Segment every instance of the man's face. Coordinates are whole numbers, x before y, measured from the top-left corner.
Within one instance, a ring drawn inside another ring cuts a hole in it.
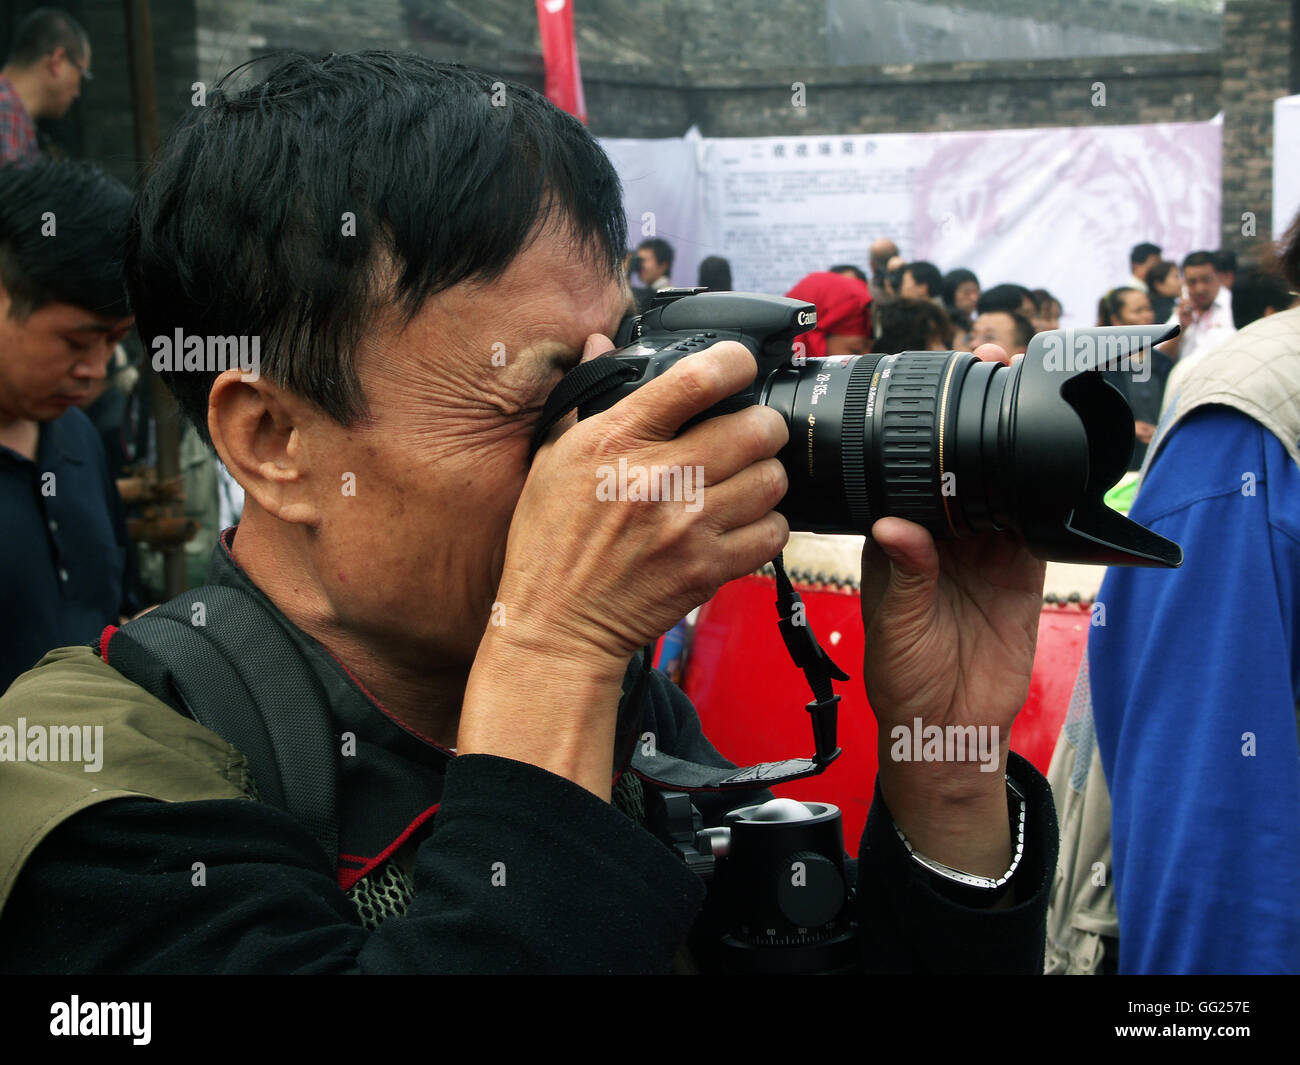
[[[639,262],[639,272],[642,282],[648,286],[667,274],[664,266],[650,248],[640,248],[637,253]]]
[[[492,614],[511,520],[529,470],[529,443],[548,393],[579,360],[589,334],[614,335],[631,297],[623,282],[572,256],[568,239],[544,233],[493,283],[463,283],[430,299],[406,329],[377,323],[358,356],[358,372],[369,406],[371,420],[347,429],[325,418],[311,423],[301,442],[313,459],[314,500],[323,517],[311,540],[313,577],[345,627],[381,643],[421,672],[432,660],[459,669],[471,662]],[[355,495],[345,494],[350,473]],[[527,604],[509,604],[508,610],[527,609]]]
[[[95,383],[105,378],[107,365],[115,346],[129,331],[133,319],[105,317],[66,303],[53,303],[40,308],[21,321],[11,317],[9,295],[0,287],[0,418],[42,422],[56,419],[88,397]]]
[[[1191,299],[1196,308],[1202,311],[1208,310],[1217,296],[1220,288],[1219,281],[1212,264],[1207,263],[1199,265],[1186,267],[1183,272],[1184,281]]]
[[[41,117],[60,118],[66,114],[79,95],[84,73],[90,69],[91,54],[88,44],[82,56],[78,58],[71,57],[63,47],[57,48],[50,58],[52,62],[47,64],[46,102]]]
[[[910,270],[904,271],[899,291],[899,297],[906,299],[917,299],[924,300],[930,298],[928,286],[917,282]]]
[[[958,285],[953,296],[954,306],[968,315],[974,312],[980,296],[979,282],[967,280]]]
[[[1214,272],[1213,264],[1204,263],[1196,267],[1188,267],[1183,270],[1183,282],[1187,287],[1187,295],[1190,296],[1198,311],[1207,311],[1218,294],[1218,274]]]
[[[979,316],[973,324],[970,337],[971,350],[984,343],[994,343],[1000,345],[1009,355],[1025,351],[1024,347],[1016,344],[1015,323],[1011,315],[1005,312],[989,312]]]

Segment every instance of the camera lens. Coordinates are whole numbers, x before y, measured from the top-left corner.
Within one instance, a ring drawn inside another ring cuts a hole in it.
[[[1122,396],[1099,374],[1063,358],[1055,369],[1045,336],[1036,337],[1027,356],[1012,366],[980,360],[970,353],[911,352],[812,359],[774,371],[765,383],[760,402],[781,412],[790,428],[790,441],[780,454],[790,487],[779,509],[796,531],[868,534],[880,517],[898,516],[921,524],[937,537],[968,536],[1003,528],[1018,531],[1038,556],[1063,561],[1177,566],[1181,549],[1104,506],[1103,494],[1123,474],[1133,442],[1132,417]]]
[[[961,404],[961,385],[976,357],[968,354],[907,352],[895,355],[869,355],[808,360],[804,366],[780,370],[770,378],[762,401],[782,413],[790,427],[790,441],[779,455],[791,485],[781,508],[793,527],[820,532],[841,532],[851,529],[866,535],[877,518],[892,514],[921,524],[937,535],[953,535],[973,527],[956,511],[957,411],[966,406],[965,436],[985,422],[984,402],[992,391],[990,418],[995,446],[998,405],[1010,368],[1002,367],[996,389],[983,380]],[[982,433],[975,434],[973,453],[963,465],[974,475]],[[979,412],[971,418],[979,391]],[[976,508],[984,516],[989,507]]]

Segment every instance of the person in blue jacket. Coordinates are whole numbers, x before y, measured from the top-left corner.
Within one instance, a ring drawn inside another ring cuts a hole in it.
[[[1300,307],[1255,321],[1189,372],[1161,422],[1131,518],[1182,545],[1185,561],[1178,572],[1112,568],[1103,585],[1088,649],[1093,718],[1112,805],[1113,876],[1119,920],[1120,973],[1294,972],[1300,969],[1300,755],[1296,740],[1300,681]],[[1292,287],[1300,284],[1300,219],[1282,255]]]

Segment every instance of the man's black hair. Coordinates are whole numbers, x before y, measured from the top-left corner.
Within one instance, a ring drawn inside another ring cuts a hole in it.
[[[873,353],[890,354],[911,350],[920,351],[928,350],[931,337],[937,334],[942,345],[951,345],[953,337],[953,323],[943,309],[929,300],[915,299],[898,299],[884,304],[879,310],[880,334],[872,347]]]
[[[1187,255],[1182,262],[1181,267],[1184,272],[1189,267],[1207,265],[1214,266],[1214,254],[1208,251],[1196,251]]]
[[[1130,264],[1133,268],[1141,265],[1154,255],[1159,257],[1162,253],[1162,248],[1152,243],[1139,243],[1133,247],[1130,253]]]
[[[910,273],[915,284],[926,286],[928,295],[932,298],[940,295],[943,277],[941,273],[933,263],[926,261],[908,262],[903,268],[904,273]]]
[[[11,301],[9,316],[20,320],[50,303],[67,303],[111,318],[130,315],[124,276],[123,251],[131,208],[131,194],[126,187],[89,164],[41,157],[30,161],[14,162],[0,167],[0,279]]]
[[[950,311],[955,307],[955,298],[957,290],[961,285],[972,281],[979,285],[978,276],[972,271],[965,268],[956,268],[943,276],[941,286],[941,293],[943,301]]]
[[[1026,298],[1032,300],[1030,290],[1023,286],[1012,283],[1002,283],[982,292],[977,303],[977,315],[992,312],[1006,312],[1019,314]]]
[[[1248,268],[1238,273],[1232,291],[1232,311],[1235,328],[1239,329],[1264,316],[1267,310],[1280,311],[1288,309],[1294,301],[1291,286],[1285,278],[1274,272]]]
[[[841,264],[830,267],[829,272],[852,277],[865,283],[870,283],[867,275],[857,266],[850,264]]]
[[[651,238],[640,242],[637,250],[644,249],[650,249],[658,261],[664,268],[666,272],[671,272],[675,254],[672,245],[660,238]]]
[[[390,305],[409,323],[429,298],[464,281],[497,279],[545,226],[560,227],[599,272],[618,279],[627,237],[620,182],[610,161],[581,123],[528,87],[501,82],[494,76],[417,56],[374,51],[321,57],[270,56],[271,71],[253,84],[240,84],[245,68],[230,72],[174,130],[138,195],[127,246],[128,278],[143,344],[170,334],[260,336],[261,374],[314,403],[342,425],[352,424],[367,412],[354,361],[358,343]],[[168,386],[206,441],[208,393],[216,372],[165,371]]]
[[[59,9],[43,7],[34,10],[19,23],[5,64],[20,68],[27,67],[52,53],[57,47],[63,47],[71,60],[78,61],[84,58],[88,38],[83,28],[72,16]]]
[[[1235,273],[1238,268],[1237,254],[1233,251],[1224,249],[1213,253],[1213,261],[1216,272],[1223,273]]]
[[[727,259],[717,256],[710,256],[701,261],[698,272],[699,285],[714,291],[730,291],[733,287],[731,268]]]

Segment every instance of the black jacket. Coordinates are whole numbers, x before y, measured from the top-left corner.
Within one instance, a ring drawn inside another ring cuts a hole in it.
[[[224,799],[174,803],[119,798],[76,813],[51,832],[25,866],[0,917],[0,973],[164,973],[668,972],[701,910],[707,889],[667,846],[623,811],[572,782],[529,764],[482,754],[456,757],[412,734],[384,712],[327,651],[295,629],[302,651],[325,684],[338,734],[353,733],[356,753],[343,759],[338,875],[304,827],[268,803]],[[1046,780],[1014,754],[1008,770],[1028,797],[1026,856],[1014,879],[1018,902],[1006,911],[975,911],[944,898],[906,854],[877,792],[851,875],[857,877],[862,967],[871,972],[1041,972],[1048,894],[1058,851],[1055,816]],[[728,765],[707,740],[688,698],[662,674],[654,673],[637,731],[653,731],[659,750],[705,764]],[[356,884],[389,874],[395,864],[407,869],[403,915],[364,922]],[[726,810],[767,796],[767,792],[696,796],[706,824],[719,824]],[[250,589],[287,624],[234,563],[221,545],[209,581]],[[635,712],[625,697],[620,716]]]

